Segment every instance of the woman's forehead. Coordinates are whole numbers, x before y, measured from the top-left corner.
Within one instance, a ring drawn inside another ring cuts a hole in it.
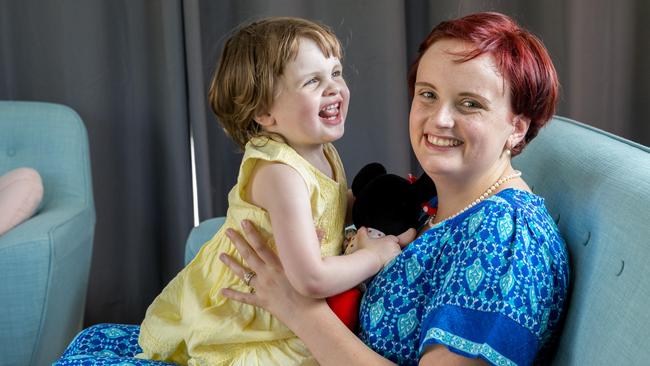
[[[418,66],[416,83],[426,82],[433,85],[437,88],[448,88],[464,92],[475,92],[488,93],[492,95],[504,95],[507,84],[499,72],[494,57],[489,53],[485,53],[469,60],[464,60],[464,55],[474,49],[470,43],[451,39],[443,39],[432,44],[422,57]]]

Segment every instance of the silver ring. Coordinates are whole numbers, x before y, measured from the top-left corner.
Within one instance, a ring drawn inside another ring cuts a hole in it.
[[[250,283],[252,279],[252,278],[256,276],[256,273],[253,271],[248,271],[250,272],[246,272],[243,279],[245,284],[246,284],[248,287]]]

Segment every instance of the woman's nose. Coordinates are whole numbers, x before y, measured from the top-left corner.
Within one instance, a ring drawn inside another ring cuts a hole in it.
[[[429,123],[433,123],[436,127],[441,128],[450,128],[454,125],[453,115],[451,111],[448,107],[443,106],[439,106],[439,108],[432,110],[430,115],[428,119]]]

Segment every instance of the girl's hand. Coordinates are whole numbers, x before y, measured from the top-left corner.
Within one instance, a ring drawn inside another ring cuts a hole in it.
[[[401,253],[401,248],[412,241],[415,237],[415,229],[410,229],[398,236],[390,235],[377,238],[373,238],[369,236],[368,229],[362,227],[357,232],[355,238],[358,249],[365,249],[370,251],[376,255],[383,267],[398,255]]]
[[[253,224],[246,220],[241,224],[246,237],[242,237],[239,233],[231,229],[227,230],[226,234],[233,243],[241,256],[249,267],[248,269],[228,255],[222,253],[219,258],[225,264],[244,282],[247,273],[252,271],[256,274],[249,280],[250,294],[226,288],[221,290],[223,295],[233,300],[260,307],[265,309],[274,315],[289,327],[295,313],[325,301],[303,296],[292,287],[285,273],[279,258],[264,241]]]

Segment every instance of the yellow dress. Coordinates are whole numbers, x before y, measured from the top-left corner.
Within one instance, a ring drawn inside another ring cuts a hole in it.
[[[255,145],[249,142],[246,147],[237,182],[228,195],[229,206],[225,223],[212,239],[205,243],[197,255],[162,291],[149,307],[141,327],[139,342],[144,351],[137,357],[193,365],[306,365],[317,364],[301,341],[278,320],[265,310],[224,298],[219,291],[227,287],[248,292],[248,287],[217,258],[223,251],[242,261],[240,256],[223,231],[227,228],[240,229],[240,223],[244,218],[253,221],[274,248],[268,212],[245,201],[245,190],[256,162],[262,160],[278,162],[292,166],[304,179],[309,190],[314,226],[324,234],[321,240],[321,256],[341,255],[347,198],[347,184],[342,164],[335,148],[330,144],[325,145],[324,150],[333,170],[332,180],[310,164],[285,143],[264,139],[265,144],[259,145],[260,139],[255,139]]]

